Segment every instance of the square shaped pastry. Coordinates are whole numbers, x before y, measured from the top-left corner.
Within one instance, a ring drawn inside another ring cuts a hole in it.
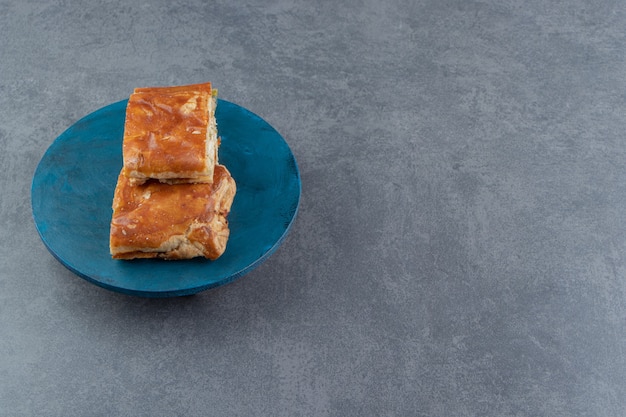
[[[213,260],[221,256],[225,249],[230,232],[227,219],[236,191],[236,185],[228,170],[223,165],[216,165],[212,183],[191,183],[171,185],[152,180],[140,185],[132,185],[129,178],[122,171],[119,176],[113,199],[113,213],[110,230],[110,249],[112,257],[116,259],[150,258],[181,259],[204,257]]]
[[[123,142],[123,154],[124,172],[132,184],[141,184],[151,178],[168,183],[211,183],[214,167],[218,162],[218,142],[215,115],[217,90],[212,89],[210,82],[185,86],[136,88],[127,103]]]

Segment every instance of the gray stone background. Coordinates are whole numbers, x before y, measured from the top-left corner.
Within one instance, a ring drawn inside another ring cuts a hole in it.
[[[427,0],[351,1],[238,1],[0,1],[0,237],[0,416],[626,416],[626,138],[626,5],[622,0],[523,1]],[[304,188],[299,215],[284,245],[262,266],[234,283],[187,298],[154,300],[124,296],[96,287],[70,273],[46,251],[31,219],[30,184],[38,161],[52,141],[76,120],[101,107],[124,98],[137,86],[179,84],[212,81],[222,97],[258,113],[286,138],[299,163]]]

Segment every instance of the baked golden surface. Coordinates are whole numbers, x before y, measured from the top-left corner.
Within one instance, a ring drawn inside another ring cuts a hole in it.
[[[113,201],[113,212],[110,234],[110,249],[113,258],[120,259],[145,258],[186,259],[201,256],[212,260],[216,259],[224,252],[230,232],[227,219],[236,191],[236,185],[228,170],[223,165],[215,165],[212,183],[192,183],[171,185],[152,180],[140,185],[132,185],[123,171],[119,175]]]
[[[216,102],[215,92],[208,83],[184,86],[168,87],[147,87],[135,89],[127,104],[123,143],[123,158],[125,173],[133,184],[140,184],[152,178],[165,182],[179,183],[184,182],[212,182],[213,170],[217,162],[217,128],[214,115]]]

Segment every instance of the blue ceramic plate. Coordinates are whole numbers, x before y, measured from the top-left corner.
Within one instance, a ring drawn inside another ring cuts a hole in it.
[[[122,140],[126,104],[125,100],[104,107],[78,121],[57,138],[43,156],[34,175],[31,192],[33,215],[38,232],[48,249],[64,266],[92,283],[114,291],[145,297],[167,297],[188,295],[227,283],[249,272],[269,257],[279,246],[288,232],[297,213],[301,190],[300,176],[295,158],[281,135],[260,117],[237,105],[219,99],[216,115],[221,142],[219,153],[220,163],[226,165],[237,184],[237,191],[229,217],[231,233],[225,253],[216,261],[197,259],[181,261],[147,260],[124,261],[111,259],[109,252],[109,229],[112,212],[111,205],[117,177],[122,166]]]

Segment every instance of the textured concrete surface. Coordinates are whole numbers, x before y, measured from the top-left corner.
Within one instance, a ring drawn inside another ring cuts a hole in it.
[[[0,207],[0,416],[201,416],[626,416],[626,57],[626,8],[622,1],[347,1],[343,2],[263,1],[246,4],[233,1],[0,1],[0,181],[2,192]],[[135,86],[208,81],[218,86],[221,96],[262,116],[286,138],[299,162],[304,189],[299,216],[283,246],[263,266],[232,284],[183,299],[151,300],[123,296],[95,287],[66,270],[44,249],[31,219],[29,189],[35,166],[51,142],[77,119],[107,104],[126,98]]]

